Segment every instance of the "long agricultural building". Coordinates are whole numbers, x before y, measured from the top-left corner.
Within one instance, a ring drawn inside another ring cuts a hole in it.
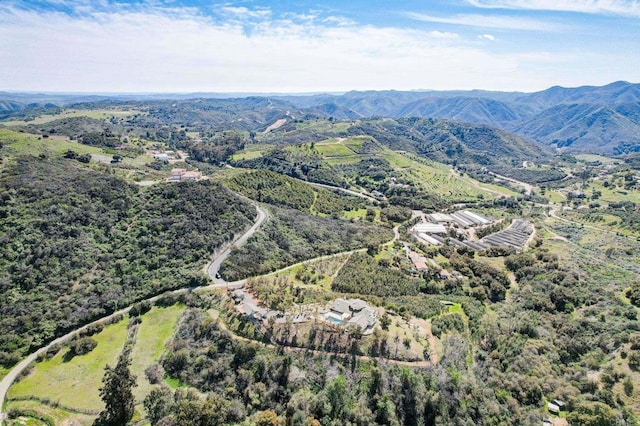
[[[487,225],[493,222],[492,220],[481,215],[467,210],[463,210],[451,214],[439,213],[426,214],[427,220],[434,224],[447,225],[456,225],[461,228],[465,229],[471,227]]]
[[[518,250],[521,250],[534,232],[534,226],[529,222],[522,219],[516,219],[509,228],[487,236],[479,240],[484,244],[493,247],[498,247],[505,246],[512,247]]]
[[[452,213],[433,213],[424,215],[428,223],[419,223],[413,226],[412,231],[418,240],[424,243],[437,246],[446,245],[457,247],[468,247],[477,251],[500,247],[511,247],[521,251],[534,232],[534,226],[528,221],[521,219],[517,219],[506,229],[487,236],[479,240],[458,239],[449,237],[449,229],[466,229],[485,226],[493,223],[495,220],[467,210],[463,210]]]

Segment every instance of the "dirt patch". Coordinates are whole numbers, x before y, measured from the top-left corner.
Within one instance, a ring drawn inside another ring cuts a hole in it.
[[[279,119],[266,128],[264,132],[265,134],[273,130],[275,130],[277,129],[286,123],[287,119]]]

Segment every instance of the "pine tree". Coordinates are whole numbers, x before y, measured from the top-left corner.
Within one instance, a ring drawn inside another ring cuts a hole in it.
[[[129,366],[131,361],[128,352],[124,351],[120,356],[118,362],[114,369],[107,365],[105,368],[105,374],[103,378],[103,386],[100,390],[100,395],[105,404],[105,408],[93,424],[97,426],[124,426],[133,418],[135,401],[132,389],[136,384],[136,378],[130,371]]]

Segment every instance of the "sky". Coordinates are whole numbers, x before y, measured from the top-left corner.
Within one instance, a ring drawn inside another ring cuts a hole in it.
[[[351,90],[464,90],[537,91],[553,86],[601,85],[620,80],[640,83],[640,0],[371,0],[281,1],[245,0],[235,1],[185,0],[0,0],[0,91],[28,91],[112,93],[190,93],[194,92],[289,93],[345,92]]]

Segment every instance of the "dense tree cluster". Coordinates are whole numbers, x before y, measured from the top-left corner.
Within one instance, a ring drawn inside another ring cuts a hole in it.
[[[186,311],[162,364],[170,375],[206,393],[203,397],[184,390],[172,391],[165,387],[156,387],[144,402],[152,424],[172,425],[237,424],[247,419],[247,424],[331,425],[400,425],[473,424],[487,425],[500,424],[527,424],[540,419],[505,405],[502,396],[491,391],[473,371],[466,360],[469,348],[460,338],[448,338],[444,356],[438,367],[412,368],[352,359],[284,351],[245,342],[233,337],[203,310],[193,309]],[[193,419],[208,419],[209,423],[187,418],[185,412]]]
[[[536,184],[545,184],[543,183],[558,181],[564,179],[567,175],[561,170],[553,168],[527,168],[501,167],[495,166],[490,169],[499,174],[524,182]]]
[[[324,255],[370,246],[376,246],[392,238],[392,230],[366,223],[357,223],[326,217],[314,217],[296,210],[271,207],[269,220],[241,247],[234,250],[222,266],[222,274],[228,281],[261,274],[304,260]]]
[[[218,164],[225,161],[236,152],[245,148],[246,141],[242,136],[236,133],[225,133],[203,140],[185,140],[180,143],[179,147],[187,151],[192,159],[197,161]]]
[[[625,373],[613,372],[610,365],[603,367],[603,363],[624,346],[637,328],[637,316],[635,310],[615,297],[611,297],[609,283],[598,282],[598,274],[594,273],[588,280],[578,268],[569,264],[560,267],[558,257],[539,247],[535,253],[511,255],[505,259],[505,264],[516,276],[519,286],[513,290],[508,304],[493,305],[496,309],[496,315],[484,318],[477,333],[481,345],[477,358],[486,371],[492,371],[487,380],[488,385],[505,395],[507,401],[512,399],[524,410],[542,405],[543,398],[557,397],[568,403],[571,412],[567,416],[573,424],[595,425],[618,424],[624,420],[630,424],[637,424],[624,403],[614,392],[613,386],[625,377]],[[595,382],[584,373],[584,367],[602,371],[602,378]],[[625,352],[629,363],[631,356]]]
[[[345,183],[340,174],[332,167],[322,160],[320,156],[314,153],[301,150],[289,150],[282,148],[276,148],[264,154],[259,158],[237,161],[236,165],[243,167],[257,169],[265,169],[303,180],[336,186],[344,186]]]
[[[387,297],[393,296],[412,295],[416,295],[420,292],[421,285],[424,281],[411,277],[397,269],[391,268],[387,265],[384,266],[378,261],[371,256],[365,253],[354,253],[340,271],[333,282],[332,286],[332,290],[345,293],[354,293]]]
[[[238,199],[221,185],[205,182],[154,186],[140,189],[112,176],[84,169],[79,163],[63,160],[43,160],[28,158],[18,160],[15,166],[5,171],[0,181],[0,284],[0,364],[14,363],[25,350],[36,348],[52,338],[81,324],[146,296],[185,286],[196,286],[208,282],[199,269],[213,251],[249,225],[255,218],[255,208],[248,203]]]
[[[270,171],[244,173],[233,178],[227,183],[231,188],[255,200],[283,207],[288,207],[303,211],[337,215],[344,211],[366,208],[369,203],[365,200],[355,196],[334,192],[329,189],[314,187],[299,181]]]

